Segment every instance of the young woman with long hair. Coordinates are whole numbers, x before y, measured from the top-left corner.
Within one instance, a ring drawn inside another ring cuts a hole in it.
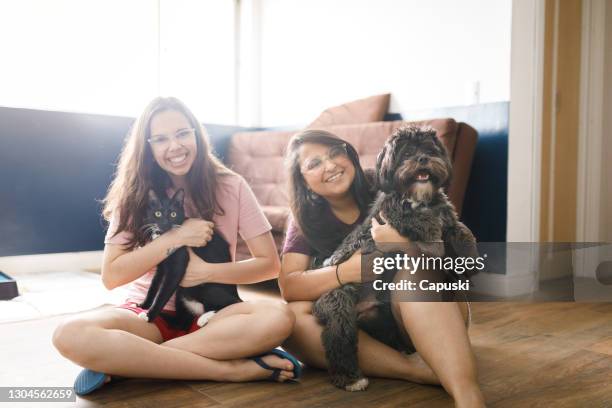
[[[252,259],[227,263],[207,263],[190,250],[190,260],[181,286],[187,287],[209,282],[232,284],[248,284],[275,278],[280,268],[280,263],[270,231],[271,227],[261,211],[251,190],[242,178],[228,169],[213,155],[204,129],[189,109],[176,98],[159,98],[153,100],[136,120],[122,150],[116,174],[104,202],[104,216],[110,223],[105,240],[101,280],[109,290],[129,283],[126,303],[113,308],[80,314],[64,322],[55,331],[52,342],[62,355],[85,368],[75,381],[75,391],[80,394],[91,392],[114,378],[126,377],[231,381],[246,381],[270,378],[281,382],[299,376],[299,364],[290,354],[274,348],[289,336],[294,324],[294,314],[284,304],[243,302],[231,305],[221,310],[202,329],[195,324],[187,331],[175,330],[160,316],[150,323],[139,318],[139,303],[143,301],[157,266],[177,248],[204,246],[211,238],[214,228],[228,243],[234,258],[238,233],[246,242],[252,255]],[[172,194],[179,189],[185,190],[186,221],[179,227],[164,233],[153,241],[146,240],[144,224],[149,189]],[[174,295],[163,309],[170,314],[175,310]]]
[[[324,369],[327,364],[321,338],[321,328],[312,314],[312,302],[328,291],[350,282],[361,282],[361,261],[359,251],[340,266],[320,267],[321,261],[330,255],[352,229],[363,221],[374,198],[374,193],[366,175],[360,165],[357,153],[351,145],[328,132],[317,130],[306,130],[294,136],[289,145],[287,157],[292,215],[285,240],[279,281],[282,293],[296,316],[296,326],[291,336],[285,343],[285,347],[307,364]],[[358,352],[359,364],[365,375],[401,379],[424,384],[440,384],[452,395],[458,406],[483,406],[484,402],[477,380],[475,361],[467,333],[468,306],[463,302],[392,302],[393,316],[408,349],[417,353],[407,354],[389,347],[360,331]],[[377,243],[410,243],[389,225],[380,225],[373,220],[372,236]],[[413,278],[420,279],[425,271],[418,271]]]

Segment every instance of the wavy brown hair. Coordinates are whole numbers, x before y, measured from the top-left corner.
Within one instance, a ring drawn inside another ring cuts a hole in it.
[[[299,148],[306,143],[317,144],[331,147],[345,144],[349,158],[355,169],[355,176],[350,187],[350,191],[362,215],[367,212],[375,197],[375,189],[372,182],[366,175],[360,164],[358,154],[352,145],[329,132],[322,130],[305,130],[293,136],[287,148],[286,166],[289,173],[289,189],[290,203],[292,214],[309,246],[314,250],[316,258],[325,258],[331,255],[344,239],[345,235],[320,216],[329,209],[329,202],[322,197],[314,198],[300,170],[299,157]]]
[[[171,186],[171,180],[167,173],[159,167],[153,156],[150,145],[146,140],[151,137],[150,124],[152,119],[156,114],[166,111],[177,111],[184,115],[195,130],[197,151],[195,160],[186,177],[193,202],[201,218],[209,220],[216,214],[223,214],[223,210],[217,200],[216,191],[218,177],[233,173],[214,156],[205,130],[185,104],[176,98],[170,97],[157,97],[150,102],[133,124],[128,133],[118,161],[117,169],[113,180],[103,201],[103,216],[108,221],[116,213],[119,217],[119,224],[114,235],[122,231],[130,232],[133,237],[128,244],[128,248],[145,245],[147,238],[143,229],[144,218],[148,200],[148,192],[152,189],[158,193],[165,194],[166,189]]]

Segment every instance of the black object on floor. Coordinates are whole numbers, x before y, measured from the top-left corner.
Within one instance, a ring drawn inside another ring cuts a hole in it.
[[[8,275],[0,271],[0,300],[10,300],[19,295],[17,285],[15,280]]]
[[[596,271],[596,276],[598,281],[604,285],[612,285],[612,261],[605,261],[600,263]]]

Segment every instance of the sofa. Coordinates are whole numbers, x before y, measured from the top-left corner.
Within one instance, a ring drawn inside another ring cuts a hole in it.
[[[297,131],[257,131],[239,132],[232,135],[227,148],[226,162],[229,167],[244,177],[251,187],[272,227],[273,236],[279,253],[282,247],[285,231],[290,213],[287,186],[287,173],[285,169],[285,153],[289,140]],[[460,215],[478,137],[476,130],[469,125],[447,118],[409,122],[400,120],[320,127],[333,133],[352,144],[357,151],[363,168],[374,168],[376,160],[376,156],[389,136],[398,128],[409,123],[433,127],[439,137],[450,153],[453,164],[453,176],[447,193]],[[236,259],[244,259],[249,257],[249,252],[244,242],[239,242]]]

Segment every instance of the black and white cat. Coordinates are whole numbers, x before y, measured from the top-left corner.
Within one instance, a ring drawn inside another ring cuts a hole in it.
[[[213,283],[206,283],[191,287],[184,287],[178,286],[185,274],[189,258],[187,247],[180,247],[159,264],[145,299],[138,307],[149,310],[142,313],[138,316],[150,322],[159,315],[166,319],[170,325],[186,330],[190,326],[194,316],[199,316],[197,324],[201,327],[206,324],[215,312],[231,304],[241,302],[236,285]],[[185,219],[184,206],[184,191],[180,188],[171,199],[164,194],[156,194],[153,190],[149,190],[149,200],[145,217],[145,223],[144,227],[153,239],[173,228],[179,228]],[[228,244],[216,230],[212,237],[205,247],[193,247],[192,250],[201,258],[209,263],[223,263],[232,261]],[[174,293],[176,293],[176,316],[170,315],[162,312],[163,308]]]

